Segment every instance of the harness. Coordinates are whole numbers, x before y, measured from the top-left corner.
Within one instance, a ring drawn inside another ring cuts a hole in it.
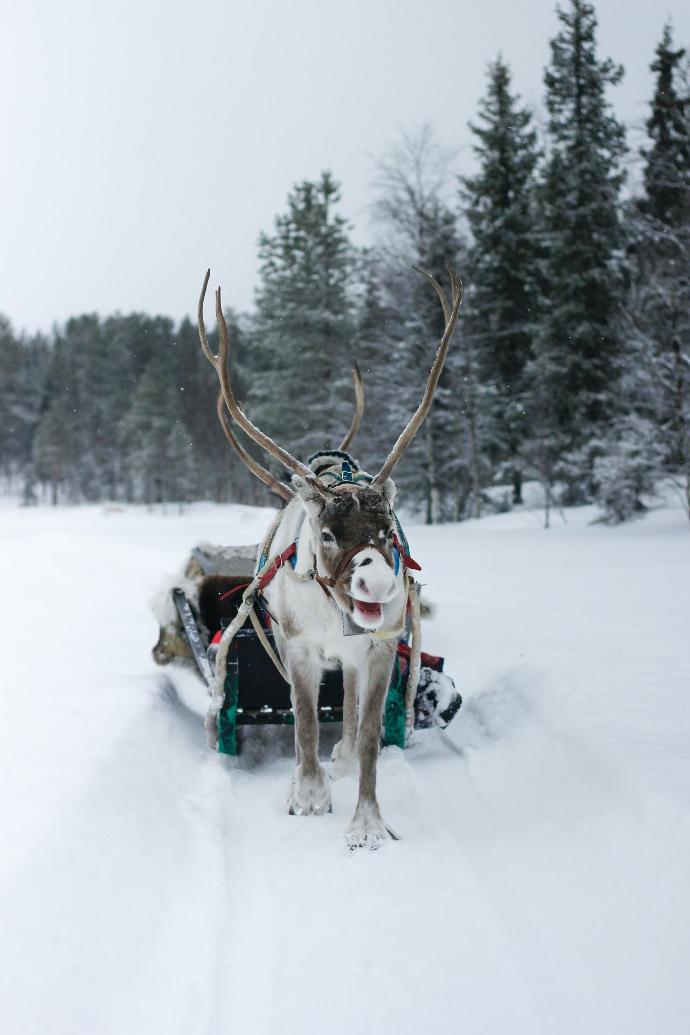
[[[292,577],[301,581],[315,580],[335,605],[331,592],[356,554],[364,549],[374,548],[389,562],[383,547],[369,542],[358,544],[348,550],[339,563],[334,576],[326,578],[318,574],[316,557],[312,567],[304,575],[295,572],[300,526],[295,540],[279,554],[271,558],[270,549],[283,515],[280,511],[269,529],[263,543],[255,576],[245,589],[236,616],[222,634],[216,659],[216,673],[225,672],[228,651],[235,636],[248,616],[263,647],[286,682],[290,682],[288,675],[268,639],[254,608],[255,601],[286,564]],[[402,563],[405,586],[404,602],[399,627],[391,631],[380,630],[368,634],[379,639],[399,638],[404,632],[406,615],[409,608],[412,617],[413,650],[417,661],[411,669],[406,698],[406,720],[411,729],[414,695],[419,674],[419,653],[421,649],[419,614],[419,599],[414,583],[411,592],[408,570],[421,571],[421,566],[410,556],[408,543],[397,516],[393,513],[396,530],[393,537],[393,569],[397,577]],[[331,469],[319,475],[319,479],[329,477],[333,479],[332,484],[373,481],[372,477],[359,471],[357,464],[346,454],[342,454],[340,472]],[[216,675],[206,724],[213,723],[222,706],[224,695],[223,679]]]
[[[296,538],[284,551],[269,562],[269,551],[280,520],[280,514],[269,530],[262,546],[257,571],[260,592],[268,585],[284,565],[289,562],[294,571],[296,565],[300,526]],[[335,465],[318,475],[320,480],[330,479],[330,485],[366,483],[370,484],[373,480],[372,476],[360,470],[358,464],[344,451],[320,451],[309,457],[308,464],[312,465],[322,457],[329,460],[335,457],[341,462],[339,471],[335,470]],[[324,588],[333,588],[340,579],[354,556],[363,549],[370,548],[380,553],[388,563],[384,547],[370,542],[357,544],[346,552],[340,562],[333,577],[322,577],[316,569],[316,559],[313,567],[307,574],[307,578],[313,578]],[[408,542],[397,515],[392,513],[396,529],[393,538],[393,561],[394,575],[398,575],[401,562],[406,570],[421,571],[421,567],[410,555]]]

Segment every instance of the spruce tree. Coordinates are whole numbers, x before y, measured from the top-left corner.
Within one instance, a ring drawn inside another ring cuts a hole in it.
[[[49,360],[48,347],[46,342],[40,335],[28,340],[14,333],[9,320],[0,314],[0,476],[4,478],[9,489],[15,492],[31,461],[33,440],[40,417]]]
[[[361,429],[351,448],[352,453],[367,471],[375,471],[381,466],[398,434],[390,419],[391,380],[396,375],[393,366],[398,344],[397,335],[397,314],[383,294],[381,258],[374,250],[365,250],[361,256],[359,268],[359,289],[355,317],[355,333],[353,351],[359,365],[365,388],[365,409]]]
[[[479,124],[469,124],[476,141],[473,148],[479,164],[477,175],[461,178],[461,195],[464,212],[472,232],[464,325],[466,348],[476,356],[478,380],[487,388],[482,403],[492,470],[500,474],[499,464],[509,467],[514,486],[514,502],[521,503],[521,478],[516,456],[522,433],[522,406],[520,401],[537,315],[536,310],[539,291],[537,234],[534,192],[538,149],[530,112],[519,105],[519,98],[511,92],[510,70],[500,56],[489,65],[487,93],[480,103]]]
[[[127,369],[127,354],[117,353],[104,335],[101,321],[97,315],[89,314],[70,319],[59,333],[56,347],[70,371],[70,396],[72,404],[75,440],[78,495],[90,501],[117,497],[118,464],[117,451],[117,422],[123,414],[119,404]]]
[[[456,331],[435,395],[432,407],[412,447],[412,453],[399,474],[413,496],[424,500],[425,521],[429,524],[457,517],[459,496],[465,501],[472,496],[476,508],[479,483],[479,444],[473,440],[473,369],[469,369],[460,326]],[[445,325],[445,318],[436,294],[419,274],[408,267],[404,275],[408,286],[408,305],[402,329],[402,355],[392,372],[401,400],[405,400],[405,412],[394,432],[395,439],[419,404],[426,380]],[[413,264],[431,273],[448,289],[447,263],[458,265],[461,248],[455,215],[449,207],[440,202],[430,206],[424,222],[424,232]]]
[[[650,146],[642,150],[647,159],[644,169],[645,196],[641,206],[643,211],[661,224],[673,228],[690,220],[690,135],[688,131],[690,116],[690,101],[686,81],[681,80],[685,48],[674,50],[671,25],[667,23],[664,27],[662,38],[656,49],[656,57],[649,67],[655,75],[655,91],[651,106],[651,113],[646,123]]]
[[[257,424],[299,458],[305,459],[316,450],[337,447],[349,425],[352,411],[350,372],[353,336],[355,332],[352,287],[354,253],[348,237],[348,224],[336,210],[340,197],[339,186],[328,171],[317,182],[303,181],[289,194],[287,212],[275,218],[274,233],[260,236],[260,284],[257,294],[257,315],[250,342],[251,363],[247,363],[249,412]]]
[[[171,499],[170,438],[177,416],[178,402],[170,366],[165,358],[155,355],[149,362],[132,396],[130,408],[122,420],[119,431],[123,450],[128,500],[145,502],[149,506]]]
[[[77,448],[75,444],[79,435],[74,412],[67,395],[59,394],[52,401],[42,416],[34,438],[32,463],[38,480],[49,487],[51,504],[57,505],[63,492],[71,502],[78,501],[79,495],[76,486],[78,473]]]
[[[182,420],[178,420],[173,423],[168,435],[166,453],[166,466],[167,474],[166,497],[178,503],[180,514],[183,509],[183,505],[190,502],[194,499],[196,487],[196,468],[194,448],[189,433]]]
[[[674,49],[670,25],[666,25],[650,69],[655,73],[655,90],[647,126],[650,144],[641,150],[644,158],[644,193],[632,215],[633,246],[632,251],[633,275],[629,310],[636,346],[647,380],[638,386],[635,400],[640,416],[654,422],[659,430],[664,457],[663,469],[676,480],[690,518],[690,98],[683,62],[685,50]]]
[[[216,375],[201,352],[197,327],[185,318],[174,335],[171,358],[175,368],[177,397],[179,409],[175,419],[183,422],[194,455],[196,491],[200,498],[210,498],[219,501],[228,499],[232,484],[232,499],[249,502],[252,498],[248,493],[248,478],[227,445],[216,417],[215,410],[218,382]],[[234,316],[229,310],[226,314],[229,331],[232,355],[233,384],[240,400],[245,398],[244,389],[236,374],[241,363],[242,339]],[[213,338],[216,334],[209,326],[208,332]],[[214,340],[211,347],[217,347]]]
[[[33,444],[37,476],[41,482],[50,482],[52,502],[57,503],[60,496],[76,503],[81,497],[82,482],[81,473],[85,458],[85,445],[80,419],[79,379],[82,355],[58,332],[54,337],[50,351],[45,381],[45,388],[40,405],[40,417]]]
[[[601,429],[614,410],[621,355],[620,312],[624,282],[621,255],[623,236],[619,210],[619,193],[624,178],[621,163],[625,149],[624,130],[612,112],[606,89],[621,82],[623,68],[598,58],[596,46],[596,19],[593,7],[584,0],[571,0],[565,9],[557,9],[562,28],[551,42],[551,63],[545,74],[549,140],[549,155],[541,188],[544,291],[540,304],[540,327],[527,373],[526,408],[531,440],[524,449],[534,458],[545,435],[551,443],[547,466],[553,474],[554,451],[562,461],[566,453],[580,450],[578,465],[561,471],[571,490],[571,499],[582,498],[583,486],[589,484],[593,457],[582,454],[595,429]]]

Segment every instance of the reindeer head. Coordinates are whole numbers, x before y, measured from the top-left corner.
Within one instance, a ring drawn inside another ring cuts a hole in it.
[[[384,623],[384,605],[395,597],[400,587],[398,575],[402,575],[395,539],[395,524],[392,507],[396,487],[391,479],[380,485],[344,483],[327,486],[313,476],[308,480],[295,474],[293,484],[304,504],[310,521],[318,579],[328,589],[341,610],[349,614],[354,622],[363,629],[376,630]]]
[[[293,486],[306,508],[311,526],[319,581],[326,586],[341,609],[350,613],[355,623],[369,630],[379,628],[383,621],[383,604],[395,597],[398,587],[394,537],[396,528],[391,505],[396,491],[390,475],[423,422],[430,408],[457,321],[462,298],[462,286],[454,269],[449,267],[452,289],[452,306],[443,289],[432,276],[420,270],[436,291],[444,311],[446,326],[420,404],[396,442],[380,470],[368,484],[348,482],[327,485],[307,466],[299,461],[257,428],[239,406],[233,392],[228,369],[229,340],[222,308],[220,288],[216,290],[216,312],[219,329],[219,350],[217,356],[210,348],[204,327],[203,304],[210,273],[206,272],[198,307],[199,334],[204,353],[218,374],[224,403],[236,423],[258,444],[293,474]],[[285,499],[294,498],[289,489],[254,461],[253,472]],[[219,416],[232,445],[237,448],[224,420],[223,402],[219,399]],[[358,427],[357,419],[340,448],[345,449]]]

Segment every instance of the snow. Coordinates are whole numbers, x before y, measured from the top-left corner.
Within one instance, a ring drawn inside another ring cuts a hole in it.
[[[238,763],[207,751],[202,722],[203,694],[192,680],[181,694],[149,657],[158,632],[147,601],[196,541],[251,543],[269,523],[271,511],[196,504],[183,515],[91,507],[25,510],[0,506],[3,594],[0,749],[0,1018],[9,1035],[156,1035],[373,1032],[572,1033],[685,1033],[690,1009],[690,752],[689,539],[686,515],[671,505],[618,529],[591,524],[593,510],[569,510],[545,532],[529,510],[439,528],[406,528],[435,612],[425,623],[425,647],[444,656],[466,703],[447,731],[420,731],[411,749],[386,749],[380,759],[379,788],[383,815],[402,838],[376,853],[348,853],[340,836],[353,811],[357,786],[349,779],[334,784],[332,816],[289,818],[283,805],[291,768],[291,733],[284,729],[254,730]],[[330,729],[323,736],[324,757],[335,739]]]

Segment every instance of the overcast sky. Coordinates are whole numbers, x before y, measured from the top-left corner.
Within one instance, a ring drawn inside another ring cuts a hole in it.
[[[211,264],[213,283],[222,282],[225,302],[240,309],[251,307],[256,276],[256,242],[260,230],[269,230],[293,183],[330,168],[343,185],[343,212],[358,225],[358,240],[368,240],[367,207],[371,199],[372,159],[394,141],[398,130],[432,120],[442,141],[458,149],[460,165],[471,161],[468,123],[485,88],[485,65],[501,50],[524,100],[537,107],[542,103],[542,74],[557,23],[553,0],[346,0],[254,0],[180,4],[170,0],[30,0],[13,4],[5,0],[0,32],[0,308],[19,329],[40,330],[79,312],[146,311],[180,317],[194,310],[204,269]],[[677,42],[690,42],[690,6],[686,1],[598,0],[600,54],[624,63],[627,76],[614,93],[616,111],[629,124],[643,120],[652,88],[648,66],[667,15],[673,18]]]

